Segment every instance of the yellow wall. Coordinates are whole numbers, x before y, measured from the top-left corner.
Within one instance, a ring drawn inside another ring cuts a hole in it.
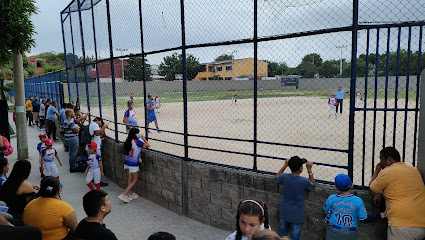
[[[211,77],[218,75],[223,78],[223,80],[227,77],[234,79],[240,76],[248,76],[254,74],[254,58],[244,58],[246,59],[235,60],[233,63],[233,74],[231,70],[226,70],[226,66],[231,65],[231,62],[229,62],[218,64],[214,64],[214,63],[206,65],[206,72],[200,72],[195,76],[194,81],[200,81],[202,77],[207,79]],[[267,71],[268,63],[263,61],[257,61],[258,70],[258,74],[257,72],[258,77],[262,77],[267,76]],[[213,66],[214,68],[215,72],[209,72],[209,68]],[[217,71],[218,66],[222,66],[222,71]]]

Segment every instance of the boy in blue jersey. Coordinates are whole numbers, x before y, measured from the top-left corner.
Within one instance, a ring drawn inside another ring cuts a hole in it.
[[[159,108],[154,105],[153,99],[154,99],[152,95],[150,93],[148,96],[149,102],[148,100],[147,105],[146,107],[147,111],[148,129],[151,122],[154,122],[156,127],[157,131],[160,132],[160,129],[159,129],[157,120],[156,115],[154,110],[157,108]]]
[[[128,134],[130,132],[128,131],[132,128],[137,126],[136,112],[134,110],[134,102],[131,100],[127,101],[128,109],[124,114],[124,118],[123,121],[126,125],[126,130]]]
[[[357,240],[357,232],[358,222],[367,223],[375,221],[381,218],[385,218],[386,217],[385,213],[376,213],[369,215],[367,213],[362,199],[351,194],[350,190],[353,186],[351,179],[346,174],[340,174],[335,177],[335,188],[340,191],[340,193],[329,196],[323,207],[324,211],[327,212],[326,219],[328,223],[326,234],[326,240],[336,240],[338,239]]]

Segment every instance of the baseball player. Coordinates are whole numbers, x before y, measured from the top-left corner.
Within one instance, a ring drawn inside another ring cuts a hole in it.
[[[345,93],[349,93],[349,91],[344,90],[343,91],[341,86],[339,86],[337,91],[334,92],[336,93],[334,93],[336,97],[337,101],[336,111],[338,111],[338,107],[340,106],[340,114],[342,114],[343,103],[344,95]]]
[[[159,95],[156,95],[155,100],[155,105],[156,109],[155,107],[155,113],[159,113],[160,111],[159,110],[160,106],[160,102]]]
[[[136,112],[132,109],[134,109],[134,102],[130,100],[127,102],[128,108],[128,110],[124,113],[124,117],[123,121],[126,125],[126,128],[127,134],[131,128],[137,126]]]
[[[237,93],[235,93],[232,97],[232,105],[234,103],[236,106],[237,100]]]
[[[88,150],[90,154],[88,157],[88,162],[87,160],[88,165],[86,170],[84,174],[86,176],[85,181],[90,190],[94,190],[94,188],[91,182],[93,179],[97,190],[100,190],[100,180],[102,175],[103,177],[103,167],[101,159],[101,155],[97,154],[96,148],[97,150],[97,143],[95,142],[91,142],[91,143],[86,146],[88,146]]]
[[[362,98],[362,94],[359,89],[358,91],[357,89],[355,101],[356,104],[358,100],[361,101],[362,105],[364,102]]]
[[[148,127],[149,129],[149,124],[154,121],[157,131],[160,132],[160,129],[159,129],[157,120],[156,115],[154,110],[157,108],[154,104],[153,101],[154,98],[153,97],[150,93],[148,96],[148,98],[149,100],[146,105],[147,113]]]
[[[331,94],[331,96],[328,100],[329,110],[329,116],[328,118],[330,119],[332,113],[335,114],[335,119],[337,119],[337,114],[336,107],[338,103],[337,99],[336,99],[334,94]]]
[[[42,172],[44,172],[45,176],[51,176],[59,178],[59,173],[54,161],[56,156],[60,166],[62,166],[62,164],[57,153],[56,149],[52,148],[52,144],[53,146],[54,144],[52,139],[46,139],[44,143],[46,147],[46,149],[42,150],[41,156],[41,160],[43,163],[42,168]]]

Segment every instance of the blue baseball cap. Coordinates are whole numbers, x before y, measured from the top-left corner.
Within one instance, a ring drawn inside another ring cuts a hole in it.
[[[335,185],[338,189],[342,191],[345,191],[349,190],[352,184],[352,182],[348,175],[344,174],[338,174],[335,178]]]

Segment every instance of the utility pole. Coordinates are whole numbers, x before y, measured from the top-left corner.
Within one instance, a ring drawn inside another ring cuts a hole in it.
[[[124,82],[124,59],[121,59],[122,63],[122,78]],[[123,56],[123,52],[127,51],[129,49],[126,49],[116,48],[116,50],[121,52],[121,56]]]
[[[340,62],[340,77],[342,77],[342,49],[347,47],[347,45],[342,45],[340,46],[336,46],[336,48],[340,48],[341,49]]]
[[[19,160],[28,159],[29,154],[28,153],[28,144],[26,120],[25,99],[24,75],[23,68],[23,63],[22,54],[18,53],[15,53],[13,58],[14,80],[15,97],[16,115],[16,125],[17,147],[17,154]]]

